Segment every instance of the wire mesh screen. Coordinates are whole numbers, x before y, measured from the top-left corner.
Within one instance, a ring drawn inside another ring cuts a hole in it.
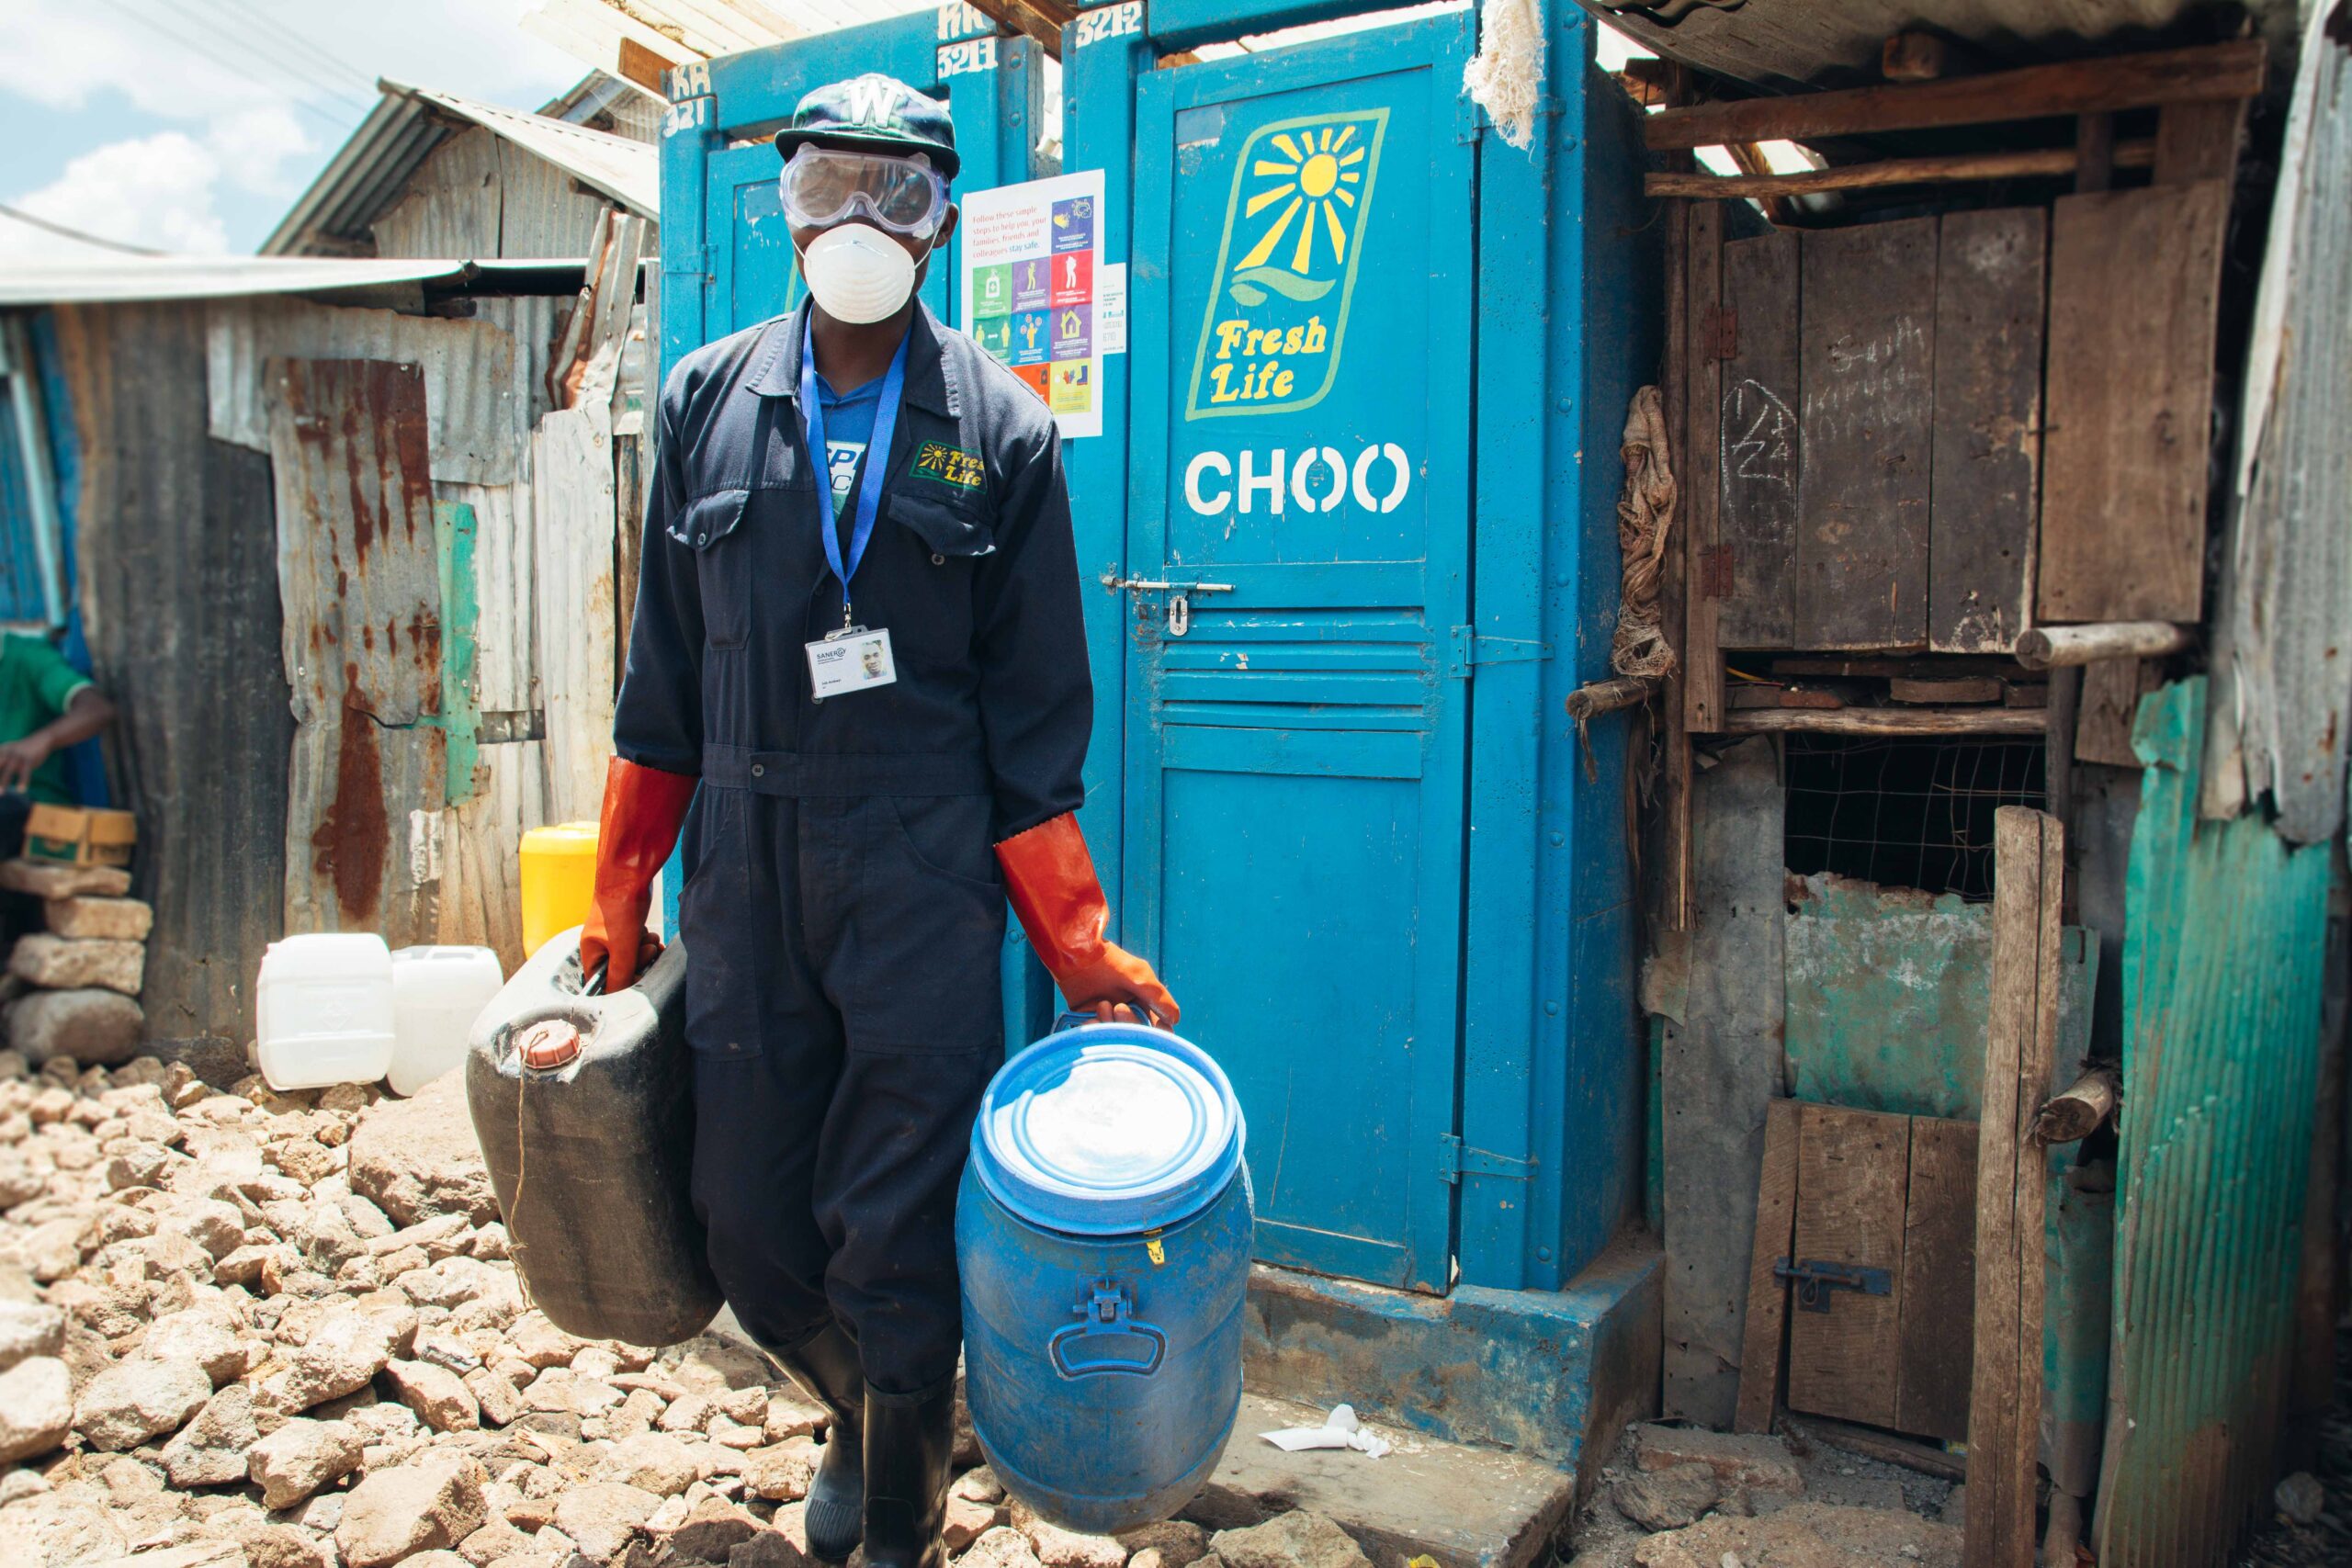
[[[2044,754],[2041,740],[1894,740],[1797,734],[1789,736],[1785,752],[1786,802],[1785,855],[1788,870],[1800,874],[1826,872],[1983,901],[1992,897],[1994,815],[1999,806],[2045,807]]]

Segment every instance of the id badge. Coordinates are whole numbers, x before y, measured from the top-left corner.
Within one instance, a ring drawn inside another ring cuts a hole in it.
[[[889,634],[887,628],[870,630],[853,626],[806,645],[814,698],[819,701],[896,682],[896,672]]]

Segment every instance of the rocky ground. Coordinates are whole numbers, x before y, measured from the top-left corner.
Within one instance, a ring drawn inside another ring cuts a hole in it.
[[[2336,1568],[2352,1560],[2352,1326],[2338,1333],[2336,1376],[2333,1404],[2318,1421],[2310,1467],[2284,1477],[2274,1490],[2272,1516],[2256,1533],[2237,1560],[2245,1568]]]
[[[1568,1568],[1960,1568],[1963,1496],[1948,1482],[1823,1445],[1798,1450],[1781,1437],[1744,1436],[1643,1425],[1629,1432],[1577,1521]]]
[[[358,1087],[280,1096],[252,1077],[227,1093],[148,1058],[109,1071],[53,1058],[33,1074],[15,1051],[0,1051],[0,1564],[15,1568],[576,1568],[808,1567],[800,1514],[824,1418],[743,1346],[715,1335],[661,1351],[571,1338],[528,1307],[452,1075],[405,1102]],[[1369,1568],[1355,1542],[1329,1520],[1299,1511],[1216,1535],[1176,1522],[1113,1540],[1057,1529],[1005,1498],[965,1431],[948,1519],[949,1544],[971,1568]]]

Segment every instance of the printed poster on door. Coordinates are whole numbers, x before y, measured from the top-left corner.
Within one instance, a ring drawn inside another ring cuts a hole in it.
[[[1104,344],[1098,317],[1110,279],[1102,267],[1101,222],[1104,174],[1099,169],[968,193],[961,197],[961,327],[1023,380],[1052,410],[1064,438],[1102,434],[1100,377]]]

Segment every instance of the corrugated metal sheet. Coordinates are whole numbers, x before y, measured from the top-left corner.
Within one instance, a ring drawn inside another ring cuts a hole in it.
[[[25,451],[12,423],[6,419],[6,404],[14,390],[8,375],[0,375],[0,622],[27,626],[44,625],[47,615],[38,557],[33,545],[34,508]]]
[[[510,144],[503,144],[501,159],[502,202],[500,252],[503,255],[584,256],[594,254],[590,239],[605,214],[616,209],[610,202],[581,186],[570,171]]]
[[[2245,790],[2275,800],[2278,830],[2300,843],[2330,838],[2345,822],[2347,732],[2352,727],[2352,315],[2346,285],[2352,276],[2352,48],[2326,37],[2326,6],[2315,7],[2300,63],[2256,307],[2256,330],[2247,375],[2226,605],[2217,653],[2226,656],[2227,709],[2220,715],[2206,795],[2208,815],[2228,815],[2239,798],[2228,752],[2233,739],[2242,745]]]
[[[210,308],[207,338],[207,375],[213,437],[266,451],[270,442],[265,363],[271,358],[368,359],[416,364],[425,372],[427,421],[434,478],[497,486],[521,477],[534,406],[533,386],[544,366],[544,348],[535,355],[492,321],[413,316],[385,310],[330,307],[297,300],[231,301]]]
[[[1736,5],[1694,0],[1577,0],[1583,7],[1654,52],[1737,81],[1784,93],[1804,87],[1875,85],[1883,42],[1895,32],[1915,28],[1966,40],[1992,61],[2014,64],[2037,63],[2061,53],[2089,53],[2121,34],[2141,48],[2156,41],[2206,41],[2216,23],[2199,14],[2241,11],[2293,21],[2295,0],[1804,0],[1804,4]]]
[[[502,218],[504,194],[502,175],[501,143],[495,134],[481,127],[469,127],[440,142],[405,182],[396,201],[374,215],[366,231],[379,257],[502,255]]]
[[[371,254],[376,222],[394,208],[428,157],[469,122],[603,195],[649,218],[659,218],[658,150],[647,141],[434,90],[386,81],[378,84],[384,96],[260,247],[266,257]],[[466,254],[524,254],[490,248],[466,247]]]
[[[286,775],[294,726],[282,664],[271,471],[267,456],[206,437],[204,306],[181,304],[66,308],[54,313],[58,355],[70,395],[79,454],[75,536],[82,612],[96,676],[122,709],[109,741],[122,804],[140,820],[133,890],[155,908],[142,1002],[153,1037],[216,1036],[241,1043],[254,1037],[252,984],[266,945],[284,933]]]
[[[291,931],[377,931],[394,947],[432,940],[436,928],[438,814],[446,803],[445,731],[434,722],[443,707],[441,569],[426,443],[426,379],[415,366],[374,360],[271,358],[265,372],[278,525],[278,585],[284,610],[282,650],[296,719],[287,822],[286,928]]]
[[[611,749],[616,666],[614,536],[616,512],[609,410],[594,399],[581,408],[555,411],[540,422],[534,438],[532,488],[537,605],[537,667],[546,717],[546,773],[548,810],[556,821],[595,818]]]
[[[478,743],[470,778],[450,778],[450,804],[439,822],[439,942],[493,946],[510,974],[520,964],[519,851],[523,832],[551,818],[548,809],[543,743],[539,739]],[[441,506],[462,506],[473,516],[471,610],[474,630],[473,710],[500,733],[545,733],[537,673],[537,605],[531,486],[520,482],[498,488],[437,483],[434,491]]]
[[[2207,695],[2202,679],[2165,687],[2143,702],[2133,744],[2145,767],[2129,876],[2124,970],[2125,1029],[2112,1381],[2098,1522],[2099,1561],[2154,1568],[2222,1563],[2245,1526],[2263,1511],[2273,1483],[2278,1418],[2293,1347],[2295,1292],[2321,1040],[2321,987],[2331,868],[2327,845],[2293,850],[2257,816],[2202,824],[2196,812]]]
[[[581,81],[537,111],[541,115],[650,143],[658,142],[666,104],[659,94],[601,69],[592,69]]]
[[[525,111],[493,105],[434,89],[382,81],[379,87],[390,94],[401,95],[487,129],[505,141],[532,153],[598,192],[643,217],[659,219],[661,196],[657,150],[649,144]]]

